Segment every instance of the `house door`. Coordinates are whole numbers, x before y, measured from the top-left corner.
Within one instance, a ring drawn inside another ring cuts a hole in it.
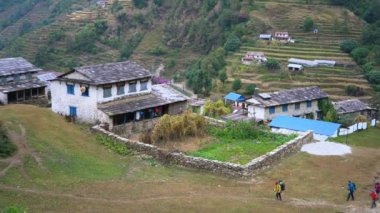
[[[77,117],[77,107],[74,107],[70,106],[69,109],[69,113],[71,117]]]

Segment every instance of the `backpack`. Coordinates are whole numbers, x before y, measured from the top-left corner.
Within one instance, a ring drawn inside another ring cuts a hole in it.
[[[280,182],[281,190],[281,191],[285,191],[285,183],[284,182]]]

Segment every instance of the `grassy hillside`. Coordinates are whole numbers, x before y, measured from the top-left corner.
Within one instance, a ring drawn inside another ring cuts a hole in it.
[[[321,87],[330,94],[332,99],[336,100],[350,98],[345,92],[346,85],[352,85],[360,87],[364,89],[366,93],[361,99],[370,99],[373,92],[367,81],[362,74],[361,70],[351,58],[348,54],[344,53],[340,50],[339,44],[342,40],[349,39],[359,40],[361,34],[361,30],[365,23],[353,14],[342,7],[338,7],[327,5],[321,5],[323,1],[313,1],[314,5],[310,5],[295,3],[298,1],[260,1],[259,5],[259,9],[251,12],[252,18],[258,23],[264,23],[267,27],[262,29],[262,33],[280,31],[288,31],[293,38],[303,41],[295,44],[284,45],[276,44],[269,45],[265,42],[259,41],[253,44],[247,43],[242,45],[240,51],[234,54],[229,60],[231,65],[230,68],[231,77],[239,77],[246,83],[254,83],[259,87],[261,91],[273,91],[295,87],[316,85]],[[239,60],[244,56],[247,51],[263,51],[267,57],[276,59],[281,62],[282,70],[274,71],[267,71],[258,67],[250,68],[245,68],[239,65]],[[332,60],[350,65],[346,67],[340,67],[328,68],[324,67],[318,68],[306,68],[304,74],[295,74],[293,75],[286,71],[287,61],[290,58]],[[316,35],[310,32],[306,32],[302,29],[304,20],[308,16],[312,17],[315,25],[320,32]]]
[[[7,127],[10,138],[19,148],[17,153],[10,158],[0,159],[0,211],[7,206],[16,206],[26,208],[28,212],[91,212],[95,211],[108,212],[161,212],[188,211],[201,212],[208,211],[229,212],[233,211],[246,212],[346,212],[355,211],[364,212],[369,206],[368,191],[372,186],[373,178],[378,176],[380,169],[377,160],[380,156],[377,148],[366,148],[356,147],[353,154],[341,157],[320,157],[299,153],[285,160],[272,168],[260,172],[251,180],[239,180],[220,177],[203,172],[169,166],[163,166],[149,158],[136,155],[120,156],[108,150],[96,140],[96,136],[83,126],[67,123],[64,119],[47,109],[24,105],[11,105],[0,107],[0,119]],[[356,201],[347,205],[345,200],[346,192],[344,187],[348,178],[354,180],[358,187]],[[287,189],[283,196],[284,200],[280,206],[273,193],[273,182],[279,178],[283,179],[287,185]]]

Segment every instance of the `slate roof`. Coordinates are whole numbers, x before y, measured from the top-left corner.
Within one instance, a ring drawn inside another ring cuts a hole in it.
[[[48,84],[37,79],[31,79],[33,80],[20,81],[16,82],[8,83],[4,85],[0,85],[0,92],[5,93],[13,92],[22,90],[35,88],[46,87],[47,85]]]
[[[295,117],[285,116],[277,116],[277,117],[273,119],[271,123],[269,125],[270,127],[281,128],[297,131],[301,131],[304,132],[310,130],[319,135],[332,136],[338,131],[341,125],[341,124],[322,121],[307,119]]]
[[[138,64],[134,62],[130,61],[126,61],[124,62],[120,62],[103,64],[87,66],[74,68],[74,70],[80,73],[91,80],[93,84],[99,85],[102,84],[106,84],[118,82],[138,79],[145,78],[150,78],[151,76],[150,72]]]
[[[38,68],[26,60],[26,59],[19,57],[15,58],[4,58],[0,59],[0,76],[4,76],[16,74],[26,73],[30,72],[34,72],[43,71],[39,68]]]
[[[131,112],[139,111],[140,110],[154,107],[161,106],[174,103],[187,101],[188,97],[177,91],[168,85],[152,85],[152,93],[143,95],[139,95],[134,97],[126,97],[122,99],[98,105],[98,109],[105,113],[109,116],[113,116]]]
[[[328,94],[323,91],[319,88],[319,87],[315,86],[314,87],[310,87],[291,89],[268,94],[258,94],[254,95],[252,99],[247,100],[247,103],[250,104],[266,107],[283,105],[284,104],[298,103],[308,101],[321,99],[329,97],[328,96]],[[264,95],[269,97],[263,98]]]
[[[373,109],[367,105],[369,104],[367,104],[357,99],[348,99],[350,100],[345,100],[337,102],[334,103],[334,107],[337,111],[340,114],[353,113],[362,111],[370,109]]]

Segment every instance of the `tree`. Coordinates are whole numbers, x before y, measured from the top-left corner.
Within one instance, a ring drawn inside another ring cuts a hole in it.
[[[351,55],[358,64],[363,64],[365,63],[365,59],[368,55],[369,54],[369,50],[366,48],[362,47],[358,47],[353,50],[352,49]]]
[[[237,91],[240,89],[241,89],[242,85],[242,83],[240,79],[241,78],[236,78],[232,83],[232,90]]]
[[[338,118],[338,114],[337,114],[336,110],[332,109],[330,109],[327,113],[324,119],[325,121],[332,122],[337,122]]]
[[[340,43],[340,49],[344,52],[349,53],[353,52],[351,51],[353,50],[359,46],[357,42],[354,40],[345,40]]]
[[[374,70],[370,71],[367,75],[367,78],[370,83],[379,85],[380,83],[380,70]]]
[[[230,34],[228,38],[227,39],[226,43],[224,45],[225,50],[231,52],[232,52],[239,49],[241,44],[241,42],[239,38],[234,34]]]
[[[304,26],[303,24],[304,31],[310,31],[312,30],[314,26],[314,22],[312,18],[309,16],[307,16],[304,21]]]
[[[148,0],[133,0],[133,4],[136,8],[141,9],[142,9],[148,6]]]
[[[219,79],[223,84],[223,86],[228,78],[226,71],[226,69],[225,71],[224,69],[220,71],[219,74]]]
[[[336,111],[331,101],[327,99],[323,99],[323,100],[318,101],[318,107],[321,112],[323,117],[322,118],[323,120],[331,122],[336,122],[338,118],[337,112]]]
[[[250,84],[246,86],[245,91],[247,95],[253,95],[254,94],[256,89],[256,85],[254,84]]]
[[[273,70],[278,69],[280,68],[280,64],[279,63],[276,59],[270,58],[269,58],[265,64],[265,65],[269,70]]]
[[[208,100],[205,105],[204,108],[204,115],[212,117],[217,118],[223,115],[227,115],[227,114],[231,113],[231,109],[224,104],[222,100],[219,100],[215,102],[210,102],[212,101]]]
[[[192,89],[195,94],[199,94],[208,95],[212,88],[212,80],[209,72],[208,72],[204,70],[200,69],[200,61],[198,61],[187,69],[186,74],[186,82],[188,87]]]

